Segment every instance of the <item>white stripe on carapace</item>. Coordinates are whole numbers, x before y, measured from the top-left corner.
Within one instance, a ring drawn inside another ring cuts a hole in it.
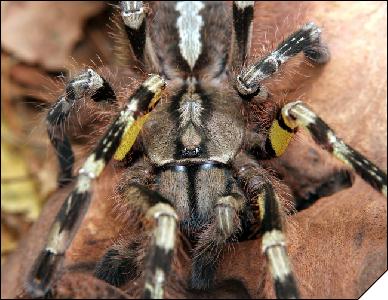
[[[202,2],[198,1],[181,1],[176,4],[175,10],[179,12],[180,16],[178,17],[176,25],[178,30],[179,36],[179,47],[181,55],[187,62],[192,70],[202,50],[202,46],[200,30],[204,24],[203,17],[199,15],[199,11],[205,6]]]

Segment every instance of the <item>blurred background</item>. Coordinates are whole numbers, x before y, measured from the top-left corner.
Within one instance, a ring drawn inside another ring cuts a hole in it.
[[[84,66],[93,63],[99,66],[102,60],[106,65],[112,62],[112,46],[110,41],[108,24],[113,8],[111,4],[104,2],[72,2],[72,6],[63,1],[32,2],[26,1],[15,2],[1,1],[1,8],[1,210],[1,260],[2,264],[10,253],[14,250],[19,240],[38,216],[45,201],[56,188],[56,160],[49,145],[44,120],[44,116],[48,108],[56,99],[69,70],[76,72]]]

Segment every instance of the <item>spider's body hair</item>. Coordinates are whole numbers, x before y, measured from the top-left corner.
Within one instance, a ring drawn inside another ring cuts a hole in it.
[[[137,90],[129,100],[130,100],[125,109],[120,112],[116,119],[108,129],[103,137],[97,145],[94,151],[86,160],[79,172],[74,190],[69,195],[59,211],[50,231],[45,247],[41,252],[34,266],[30,275],[30,280],[27,287],[35,296],[40,297],[47,293],[52,274],[63,255],[74,237],[77,228],[88,208],[90,201],[90,197],[91,181],[99,176],[114,154],[119,144],[124,133],[136,120],[142,113],[155,104],[155,101],[159,100],[161,92],[166,83],[158,76],[154,75],[144,82]]]
[[[284,62],[301,52],[312,62],[323,63],[329,60],[327,47],[320,40],[321,29],[311,22],[280,43],[277,48],[258,62],[243,68],[250,46],[254,4],[250,1],[233,2],[233,14],[228,13],[228,5],[220,2],[161,2],[152,6],[155,15],[151,23],[146,17],[146,10],[141,2],[124,1],[121,5],[121,14],[133,57],[145,71],[159,73],[148,78],[130,98],[124,109],[116,117],[80,170],[74,189],[66,199],[53,224],[45,247],[41,252],[29,277],[28,287],[34,296],[42,296],[48,292],[55,269],[71,242],[90,202],[92,180],[98,177],[113,156],[120,161],[132,155],[135,147],[140,154],[131,161],[118,189],[118,198],[139,213],[137,222],[144,230],[142,245],[150,249],[144,257],[135,259],[136,251],[126,244],[118,252],[114,245],[97,266],[95,276],[117,286],[138,275],[145,266],[144,298],[163,298],[164,286],[173,260],[177,234],[179,228],[190,241],[193,253],[192,267],[188,285],[191,289],[203,291],[213,287],[220,254],[227,243],[262,237],[262,251],[269,262],[276,294],[280,298],[298,298],[299,292],[287,254],[282,218],[283,212],[281,195],[275,181],[260,161],[282,155],[298,126],[305,127],[318,144],[355,169],[366,181],[386,195],[386,175],[369,161],[336,138],[333,131],[311,111],[298,102],[284,106],[283,110],[267,98],[269,94],[260,82],[276,73]],[[59,116],[59,123],[63,122],[74,101],[87,94],[97,103],[115,94],[102,77],[88,71],[69,83],[66,90],[70,94],[58,99],[47,119],[50,129],[60,125],[53,115]],[[245,116],[248,102],[256,102],[266,109],[263,119],[253,126]],[[66,155],[69,144],[65,136],[63,140],[51,139],[57,150]],[[160,102],[153,112],[149,113],[160,97],[166,81],[168,88],[168,100]],[[120,263],[113,262],[121,258],[135,268],[131,273]],[[232,73],[236,67],[240,67],[239,75]],[[67,171],[71,161],[62,172]]]

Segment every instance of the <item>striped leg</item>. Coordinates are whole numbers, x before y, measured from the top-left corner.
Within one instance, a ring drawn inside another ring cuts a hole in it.
[[[150,39],[147,36],[146,11],[142,1],[120,1],[121,15],[125,26],[125,30],[132,49],[134,55],[139,62],[144,62],[144,58],[146,46],[146,43],[150,43]]]
[[[265,254],[269,263],[273,279],[277,298],[282,299],[295,299],[299,298],[299,292],[293,275],[291,269],[290,263],[287,254],[285,238],[282,229],[278,200],[277,196],[271,184],[265,183],[258,195],[257,200],[260,209],[260,217],[262,224],[263,237],[262,242],[262,250]]]
[[[339,138],[335,134],[333,130],[320,118],[303,103],[300,101],[287,104],[283,108],[281,114],[284,124],[291,130],[295,129],[298,125],[304,127],[311,135],[315,141],[326,150],[333,154],[336,158],[353,168],[358,175],[360,176],[375,189],[387,197],[387,175],[374,164],[361,154],[346,144]]]
[[[57,101],[50,110],[47,116],[48,135],[50,140],[56,151],[60,167],[58,182],[59,186],[62,186],[70,182],[72,177],[72,169],[74,162],[74,155],[68,138],[63,131],[64,124],[70,113],[71,109],[77,101],[86,96],[90,96],[95,102],[107,101],[112,102],[116,101],[116,97],[114,91],[106,80],[90,68],[70,81],[67,85],[64,94],[59,97]]]
[[[249,66],[238,75],[237,80],[237,88],[240,94],[244,96],[252,96],[260,93],[261,86],[260,82],[277,72],[280,66],[290,58],[303,51],[306,57],[317,63],[324,63],[328,61],[329,57],[329,53],[327,47],[322,44],[320,40],[321,30],[313,23],[308,23],[299,30],[294,33],[278,46],[278,48],[256,64]]]
[[[34,265],[28,278],[27,287],[28,291],[35,297],[41,297],[48,293],[53,279],[53,275],[62,259],[76,232],[78,226],[86,212],[90,201],[91,184],[93,179],[98,177],[119,147],[120,142],[122,142],[124,133],[131,131],[134,124],[139,118],[141,114],[146,112],[159,100],[162,90],[165,85],[163,79],[156,75],[151,75],[130,98],[128,103],[125,109],[121,111],[117,117],[79,171],[74,190],[69,195],[60,209],[50,230],[49,236],[45,247],[41,252]]]
[[[233,1],[233,22],[232,45],[232,53],[231,57],[232,61],[231,64],[233,68],[241,68],[244,64],[245,60],[249,55],[251,44],[252,31],[254,12],[254,1]]]
[[[160,201],[148,210],[146,218],[155,220],[156,224],[153,235],[153,237],[148,255],[145,274],[145,284],[143,298],[146,299],[163,299],[164,293],[164,286],[171,266],[175,245],[177,222],[177,216],[172,206],[166,202]]]
[[[144,185],[136,183],[132,183],[126,186],[122,192],[123,200],[129,205],[130,209],[136,210],[140,212],[142,218],[143,228],[143,233],[136,237],[127,245],[123,247],[122,243],[115,245],[108,250],[101,261],[97,266],[95,273],[96,277],[118,287],[139,274],[138,262],[138,258],[144,250],[148,248],[148,253],[146,258],[145,275],[145,282],[143,298],[148,299],[159,299],[163,298],[164,292],[164,285],[170,270],[175,247],[177,224],[177,216],[174,209],[168,200],[164,198],[158,193],[149,189]],[[150,242],[148,238],[150,230],[153,231]]]
[[[246,156],[240,155],[236,159],[233,166],[240,181],[244,187],[253,212],[260,224],[260,229],[263,234],[262,243],[262,250],[268,260],[277,298],[282,299],[292,299],[299,298],[299,293],[291,268],[287,253],[285,238],[283,233],[280,207],[278,197],[270,182],[266,173],[260,166],[260,165]]]

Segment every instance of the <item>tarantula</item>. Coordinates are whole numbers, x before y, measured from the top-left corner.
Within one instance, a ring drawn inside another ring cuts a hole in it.
[[[344,143],[325,122],[300,100],[276,108],[267,127],[261,122],[252,127],[240,111],[250,103],[271,100],[271,94],[261,82],[275,74],[286,61],[301,52],[313,63],[322,64],[329,60],[329,50],[321,40],[321,30],[313,23],[306,24],[286,39],[273,51],[254,64],[246,64],[250,49],[254,8],[254,1],[234,1],[231,17],[226,3],[216,2],[161,2],[154,7],[160,16],[157,23],[147,20],[147,10],[140,1],[123,1],[120,6],[122,19],[133,56],[147,72],[152,73],[129,98],[126,106],[117,116],[78,172],[73,191],[69,194],[57,215],[44,248],[36,260],[28,278],[27,289],[35,298],[47,295],[52,284],[53,276],[73,238],[90,202],[92,181],[98,178],[111,159],[122,160],[138,148],[143,154],[129,164],[128,175],[119,190],[120,197],[142,215],[141,223],[152,224],[153,233],[146,243],[144,298],[163,298],[166,279],[169,273],[179,230],[195,245],[189,287],[196,290],[206,290],[212,285],[217,266],[216,252],[228,243],[250,239],[262,238],[262,250],[269,263],[277,298],[299,298],[299,292],[287,254],[279,198],[271,176],[259,161],[280,156],[284,153],[298,127],[306,129],[317,143],[351,168],[375,189],[387,196],[387,183],[386,174],[362,155]],[[62,131],[62,126],[77,101],[86,96],[97,102],[116,102],[116,94],[109,82],[90,68],[67,83],[65,92],[50,109],[47,119],[49,137],[57,153],[60,166],[59,185],[66,185],[71,181],[74,158],[69,139]],[[111,247],[101,259],[95,270],[95,276],[114,285],[119,285],[137,274],[140,263]],[[169,92],[168,101],[157,104],[166,87]],[[136,245],[130,244],[124,251],[136,252]],[[214,247],[206,247],[206,239],[212,240]],[[237,77],[234,70],[239,70]]]

